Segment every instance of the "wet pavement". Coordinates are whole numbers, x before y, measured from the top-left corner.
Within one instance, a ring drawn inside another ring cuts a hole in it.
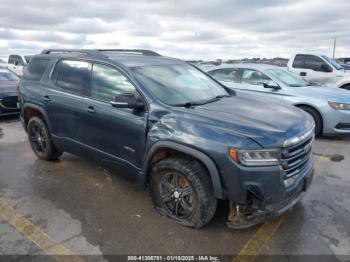
[[[236,231],[227,229],[225,223],[228,211],[226,202],[220,202],[217,212],[212,222],[202,229],[198,230],[183,227],[159,215],[154,211],[148,191],[136,191],[134,177],[121,170],[112,170],[108,167],[66,153],[56,162],[46,162],[37,159],[31,150],[24,132],[18,120],[12,118],[0,119],[0,199],[19,214],[32,223],[46,235],[77,255],[154,254],[170,255],[185,254],[237,255],[259,229],[260,225],[246,230]],[[335,255],[335,259],[346,260],[350,258],[350,245],[350,138],[321,138],[316,141],[314,148],[317,175],[311,189],[297,205],[283,217],[283,220],[275,232],[271,232],[267,242],[263,243],[259,249],[260,254]],[[41,254],[45,253],[42,249],[5,219],[0,220],[0,254]]]

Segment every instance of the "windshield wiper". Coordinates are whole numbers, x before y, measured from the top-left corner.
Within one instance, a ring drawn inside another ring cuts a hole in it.
[[[197,106],[206,104],[218,101],[222,98],[225,97],[231,97],[230,95],[226,94],[224,95],[218,95],[212,98],[205,100],[196,101],[183,103],[184,104],[177,104],[173,105],[175,106],[182,107],[180,106],[188,107]]]
[[[196,101],[183,103],[184,104],[177,104],[173,106],[175,106],[182,107],[180,106],[188,107],[197,106],[206,104],[218,101],[221,99],[219,98],[228,97],[230,96],[228,95],[218,95],[218,96],[205,100]]]

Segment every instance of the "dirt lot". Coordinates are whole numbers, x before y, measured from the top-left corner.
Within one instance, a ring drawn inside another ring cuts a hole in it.
[[[328,255],[327,260],[350,260],[350,138],[318,138],[314,147],[316,178],[308,194],[291,210],[282,216],[246,230],[236,231],[228,229],[225,224],[227,213],[227,203],[221,201],[216,215],[211,223],[201,230],[197,230],[186,228],[158,215],[153,209],[148,191],[137,191],[134,182],[119,170],[111,170],[99,165],[69,154],[64,154],[60,161],[50,163],[38,160],[33,154],[27,141],[26,135],[17,119],[13,118],[0,119],[0,254],[50,254],[54,259],[57,254],[71,255],[73,259],[87,259],[84,255],[108,255],[132,254],[169,255],[197,254],[204,255],[253,255],[248,259],[254,259],[256,255],[286,254],[291,255]],[[95,256],[102,260],[102,256]]]

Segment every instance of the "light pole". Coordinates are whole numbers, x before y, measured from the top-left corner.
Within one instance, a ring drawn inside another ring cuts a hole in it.
[[[334,42],[333,51],[333,60],[335,58],[335,54],[336,42],[336,38],[334,38]]]

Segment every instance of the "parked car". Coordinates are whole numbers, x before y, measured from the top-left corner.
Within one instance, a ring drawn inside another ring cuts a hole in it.
[[[16,75],[11,72],[6,68],[0,68],[0,116],[19,114],[18,99],[18,93],[17,89],[19,81],[19,79]]]
[[[287,66],[289,71],[296,73],[309,82],[316,84],[323,85],[334,88],[342,88],[350,91],[350,76],[349,71],[346,70],[340,65],[332,59],[325,55],[319,54],[299,53],[293,55],[289,61]]]
[[[237,64],[235,65],[224,65],[209,69],[208,74],[216,79],[226,86],[235,90],[240,90],[251,95],[257,95],[272,98],[277,101],[290,104],[302,109],[313,117],[315,124],[315,135],[321,135],[350,134],[350,94],[348,91],[339,89],[332,89],[320,86],[313,85],[294,74],[280,67],[270,65],[256,64]]]
[[[16,75],[21,77],[23,73],[23,68],[29,63],[32,56],[30,55],[24,55],[26,56],[20,55],[15,55],[13,54],[9,56],[8,61],[8,69],[16,74]]]
[[[308,188],[313,176],[312,148],[314,128],[313,120],[309,115],[296,108],[239,96],[195,67],[178,59],[168,58],[148,50],[45,50],[39,55],[34,56],[25,70],[20,86],[21,120],[32,148],[37,157],[44,160],[57,160],[64,151],[113,164],[118,168],[127,168],[138,176],[138,187],[149,186],[154,205],[158,212],[186,226],[200,228],[210,221],[216,211],[217,199],[228,199],[231,203],[228,225],[233,228],[248,227],[284,212],[296,203]]]

